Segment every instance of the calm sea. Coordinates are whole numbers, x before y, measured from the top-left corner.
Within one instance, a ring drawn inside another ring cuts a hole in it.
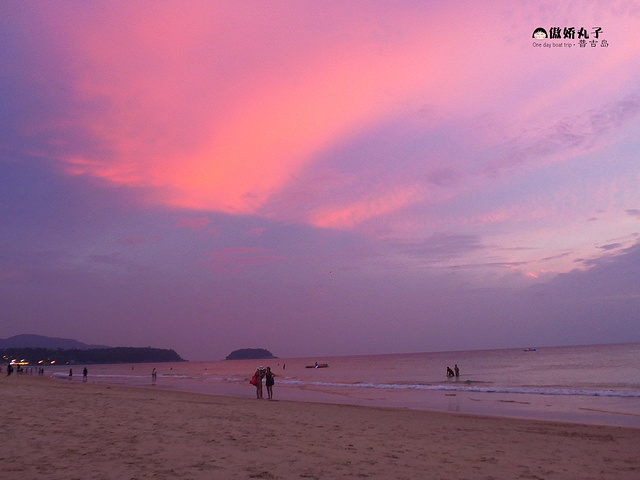
[[[628,344],[537,348],[534,352],[521,349],[330,357],[172,363],[121,365],[89,365],[89,382],[136,386],[151,386],[151,371],[155,367],[158,373],[155,388],[170,389],[239,397],[255,397],[255,388],[247,383],[258,365],[270,366],[277,376],[273,398],[284,400],[348,404],[514,417],[596,424],[629,426],[640,428],[640,343]],[[68,367],[49,367],[52,377],[68,379]],[[460,367],[459,378],[446,378],[446,366],[453,368],[455,363]],[[75,365],[72,382],[82,382],[82,365]],[[304,368],[316,362],[329,364],[328,368]]]

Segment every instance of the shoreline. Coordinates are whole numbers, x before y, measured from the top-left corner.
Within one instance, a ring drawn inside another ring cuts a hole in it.
[[[537,412],[528,414],[524,413],[515,414],[502,411],[485,412],[477,411],[461,411],[452,409],[420,406],[421,407],[411,407],[399,404],[390,404],[386,402],[374,403],[354,402],[352,398],[336,400],[335,394],[330,394],[332,398],[323,400],[292,398],[281,398],[275,395],[273,400],[278,402],[297,403],[308,405],[327,405],[388,410],[403,412],[423,412],[431,414],[451,415],[455,416],[531,422],[537,422],[594,427],[621,428],[640,431],[640,421],[630,424],[624,421],[618,422],[607,422],[591,418],[591,421],[581,421],[585,418],[578,414],[573,416],[562,413],[558,414],[556,418],[548,418],[550,415]],[[229,395],[218,393],[207,393],[194,390],[153,385],[121,386],[123,388],[134,388],[167,391],[232,399],[247,400],[256,400],[255,396],[247,395]],[[517,404],[529,404],[526,402],[507,400],[495,400],[496,403]],[[593,408],[592,413],[597,414],[612,414],[612,412]],[[615,415],[619,417],[624,415],[616,412]],[[264,401],[269,401],[265,396]],[[278,389],[284,389],[280,385]],[[479,400],[469,399],[473,401]]]
[[[405,411],[419,411],[446,414],[453,414],[524,420],[532,420],[582,425],[620,427],[640,430],[640,417],[633,413],[625,413],[598,408],[581,407],[573,411],[568,412],[563,408],[556,406],[554,411],[539,410],[540,399],[530,403],[530,395],[508,395],[494,398],[493,394],[475,393],[471,396],[444,393],[439,391],[421,391],[415,395],[420,399],[409,403],[404,398],[395,402],[387,397],[380,399],[375,398],[376,391],[368,392],[371,396],[365,396],[360,388],[350,392],[345,388],[345,392],[325,391],[316,387],[294,388],[280,385],[274,391],[276,400],[281,401],[311,404],[342,405],[369,408],[384,408]],[[137,385],[136,388],[146,388],[231,398],[255,399],[255,387],[222,386],[215,392],[157,384],[155,385]],[[563,401],[569,405],[573,399],[567,398]]]
[[[90,478],[268,478],[272,479],[364,477],[369,478],[421,478],[427,471],[432,478],[450,479],[473,478],[596,478],[601,479],[640,478],[640,460],[637,455],[637,429],[392,408],[360,406],[230,397],[145,387],[134,388],[101,384],[54,381],[50,378],[4,377],[0,378],[0,398],[5,409],[1,422],[7,441],[0,453],[7,480]]]
[[[276,399],[297,402],[393,408],[409,410],[464,414],[592,425],[616,426],[640,429],[640,414],[636,398],[549,396],[535,394],[491,393],[477,392],[454,392],[438,390],[383,390],[372,388],[326,388],[317,385],[295,386],[278,383],[274,389]],[[150,378],[138,377],[138,382],[118,381],[114,378],[89,375],[89,383],[127,387],[153,388],[171,391],[179,391],[234,398],[255,398],[255,388],[246,382],[195,381],[158,376],[156,384],[152,386]],[[65,383],[68,377],[63,371],[51,378]],[[73,383],[80,382],[80,377],[74,377]]]
[[[625,346],[561,347],[542,350],[533,355],[511,349],[501,350],[327,357],[317,358],[288,358],[266,363],[278,376],[274,390],[276,398],[297,401],[391,407],[428,411],[451,412],[598,425],[608,425],[640,428],[640,393],[638,372],[633,367],[640,353],[640,343]],[[89,381],[127,386],[150,386],[152,369],[157,369],[157,388],[186,391],[245,398],[255,398],[255,388],[249,385],[249,379],[261,361],[250,360],[95,365],[89,366]],[[443,379],[444,373],[440,366],[455,363],[462,365],[461,377]],[[47,366],[47,371],[59,378],[68,378],[69,366]],[[329,363],[332,368],[318,370],[304,368],[318,360]],[[74,375],[73,381],[81,380]]]

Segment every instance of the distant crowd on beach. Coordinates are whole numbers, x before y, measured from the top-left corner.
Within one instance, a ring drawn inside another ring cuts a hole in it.
[[[45,368],[41,367],[27,367],[20,365],[7,364],[5,368],[6,370],[6,376],[12,375],[13,373],[23,375],[32,375],[36,374],[40,376],[45,376]],[[82,382],[85,383],[88,381],[88,368],[85,366],[82,370]],[[153,368],[151,375],[152,385],[156,384],[158,374],[156,368]],[[69,381],[73,381],[74,375],[73,368],[69,368],[67,377]],[[3,368],[0,364],[0,373],[3,373]]]
[[[460,376],[460,372],[459,368],[457,364],[455,364],[454,369],[453,371],[448,365],[447,368],[447,377],[449,378],[454,377],[458,377]]]
[[[256,386],[256,399],[263,399],[263,379],[265,380],[265,384],[267,391],[268,398],[269,400],[273,399],[273,391],[274,379],[276,375],[272,372],[270,367],[265,367],[259,366],[250,381],[250,384]]]
[[[32,375],[36,374],[41,376],[44,375],[44,368],[40,367],[24,367],[18,364],[16,368],[11,364],[6,365],[6,375],[9,376],[15,371],[16,374]],[[2,372],[2,367],[0,367],[0,372]]]

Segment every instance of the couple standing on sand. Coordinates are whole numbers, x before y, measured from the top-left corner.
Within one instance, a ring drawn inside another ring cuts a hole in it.
[[[262,399],[263,397],[262,379],[265,378],[265,385],[267,389],[268,399],[273,399],[273,392],[272,388],[274,384],[274,380],[275,374],[273,374],[269,366],[265,369],[261,365],[257,369],[250,382],[252,385],[256,386],[256,395],[258,399]]]

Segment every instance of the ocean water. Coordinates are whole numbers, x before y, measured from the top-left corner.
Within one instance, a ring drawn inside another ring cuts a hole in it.
[[[441,411],[594,424],[640,427],[640,343],[627,344],[536,348],[534,352],[518,349],[330,357],[144,364],[126,365],[89,365],[89,382],[134,386],[151,386],[151,370],[156,367],[158,374],[154,388],[170,389],[239,397],[255,398],[255,388],[248,383],[257,366],[270,366],[275,374],[274,399]],[[50,376],[68,381],[69,366],[48,367]],[[460,367],[460,378],[446,378],[446,367]],[[72,382],[82,382],[82,365],[75,365]],[[317,362],[330,364],[327,369],[304,368]]]

